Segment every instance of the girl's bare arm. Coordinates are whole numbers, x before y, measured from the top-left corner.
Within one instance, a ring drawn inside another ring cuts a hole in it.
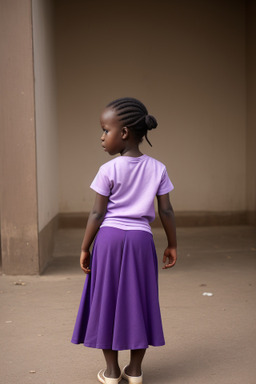
[[[171,204],[169,198],[169,194],[164,194],[166,195],[157,196],[158,206],[158,212],[164,229],[167,237],[168,245],[164,252],[163,262],[166,263],[167,258],[169,262],[162,268],[167,269],[172,267],[175,265],[177,258],[177,248],[176,229],[174,212]]]
[[[104,196],[97,193],[96,194],[94,205],[88,219],[85,231],[84,237],[81,248],[80,265],[82,269],[86,274],[90,272],[89,266],[90,262],[90,247],[95,237],[100,226],[104,219],[106,213],[108,201],[108,196]]]

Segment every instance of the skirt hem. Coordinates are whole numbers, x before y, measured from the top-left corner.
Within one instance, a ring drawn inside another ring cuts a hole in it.
[[[161,343],[153,344],[141,345],[128,347],[126,346],[121,346],[117,348],[113,348],[112,346],[106,345],[102,346],[104,345],[98,346],[100,345],[91,345],[87,343],[71,340],[71,343],[76,344],[76,345],[83,344],[85,347],[97,349],[106,349],[118,351],[125,350],[129,350],[146,349],[150,347],[150,346],[155,347],[160,347],[165,345],[165,342]]]

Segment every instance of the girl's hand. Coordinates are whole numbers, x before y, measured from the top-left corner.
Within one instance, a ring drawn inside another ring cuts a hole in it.
[[[89,269],[90,261],[90,252],[88,251],[81,251],[80,260],[80,266],[82,270],[83,270],[85,274],[88,274],[92,271]]]
[[[177,252],[176,248],[171,248],[167,247],[165,250],[163,258],[163,263],[166,263],[167,258],[169,262],[170,263],[165,264],[163,268],[161,269],[166,269],[170,268],[174,266],[177,260]]]

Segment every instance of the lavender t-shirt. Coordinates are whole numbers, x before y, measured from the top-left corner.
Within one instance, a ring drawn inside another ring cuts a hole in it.
[[[105,217],[101,227],[114,227],[126,230],[143,230],[151,233],[151,229],[149,223],[153,221],[155,217],[154,201],[155,195],[163,195],[169,192],[174,188],[169,178],[164,164],[146,155],[137,157],[122,156],[115,158],[101,166],[96,176],[91,185],[91,188],[101,195],[109,196],[109,200]]]

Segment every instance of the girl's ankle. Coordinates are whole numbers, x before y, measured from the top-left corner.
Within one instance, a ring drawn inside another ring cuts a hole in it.
[[[104,373],[104,376],[110,378],[119,378],[121,374],[121,372],[120,368],[110,369],[112,368],[107,368]]]
[[[139,368],[131,367],[129,364],[125,369],[125,373],[129,376],[138,377],[142,375],[142,373],[141,368]]]

